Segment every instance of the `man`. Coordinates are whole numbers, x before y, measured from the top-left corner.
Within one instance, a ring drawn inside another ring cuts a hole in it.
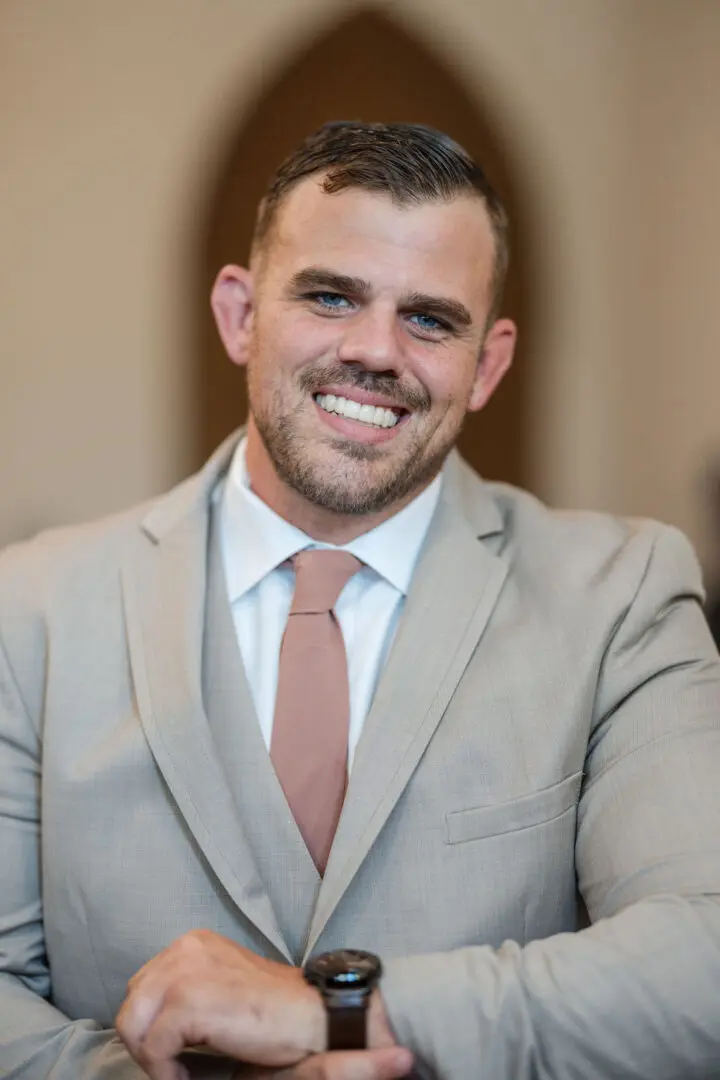
[[[452,450],[466,413],[483,408],[511,364],[516,328],[498,312],[508,244],[503,209],[480,170],[447,137],[414,125],[338,124],[321,128],[280,168],[260,209],[249,271],[231,265],[220,272],[211,300],[229,358],[247,368],[250,408],[247,430],[230,439],[199,475],[150,505],[90,526],[52,532],[0,559],[0,753],[0,1073],[22,1080],[132,1080],[146,1071],[156,1080],[278,1072],[290,1077],[394,1077],[409,1071],[449,1078],[700,1078],[720,1072],[720,663],[700,609],[701,585],[694,554],[675,529],[597,515],[552,513],[524,492],[480,481]],[[327,1055],[328,1031],[355,1024],[360,1009],[368,1050]],[[347,999],[359,977],[343,949],[376,953],[385,971]],[[199,1046],[232,1060],[192,1055]],[[336,983],[321,979],[340,960]]]

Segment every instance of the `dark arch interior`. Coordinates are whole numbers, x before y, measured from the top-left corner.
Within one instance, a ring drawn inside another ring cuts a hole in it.
[[[453,72],[411,34],[377,9],[359,10],[304,45],[261,93],[230,140],[227,155],[220,165],[199,232],[196,287],[194,367],[196,372],[197,464],[206,458],[213,448],[246,417],[247,405],[244,376],[225,356],[209,310],[208,295],[217,270],[227,262],[246,262],[256,208],[270,173],[307,133],[325,121],[336,119],[424,122],[445,131],[460,142],[481,163],[504,198],[513,223],[513,257],[503,312],[520,322],[521,342],[514,368],[485,410],[469,418],[460,440],[461,451],[483,475],[531,487],[528,435],[528,378],[523,344],[531,332],[532,302],[529,274],[529,231],[523,219],[519,178],[498,131],[482,102],[471,97]]]

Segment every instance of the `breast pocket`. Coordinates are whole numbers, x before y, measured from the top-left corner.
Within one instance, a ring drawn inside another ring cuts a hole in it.
[[[446,816],[447,843],[454,844],[486,838],[517,831],[548,823],[562,816],[577,805],[583,772],[577,772],[552,786],[515,800],[450,812]]]

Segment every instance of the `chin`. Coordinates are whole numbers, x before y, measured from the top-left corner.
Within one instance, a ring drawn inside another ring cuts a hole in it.
[[[389,476],[357,476],[358,469],[348,469],[327,471],[322,469],[304,470],[301,476],[295,476],[293,485],[299,494],[318,507],[334,513],[353,516],[371,515],[384,511],[408,494],[405,485],[398,482],[401,478],[395,473]]]

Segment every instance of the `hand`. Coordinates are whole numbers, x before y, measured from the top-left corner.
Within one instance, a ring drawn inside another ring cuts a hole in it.
[[[176,1058],[186,1047],[201,1046],[252,1064],[279,1067],[293,1066],[326,1048],[326,1012],[317,991],[306,983],[300,969],[262,958],[212,931],[198,930],[184,935],[144,966],[129,982],[127,995],[116,1021],[117,1032],[135,1061],[155,1080],[186,1080],[189,1072]],[[309,1072],[300,1074],[301,1080],[311,1080],[325,1076],[326,1063],[308,1065]],[[345,1075],[330,1072],[327,1080]]]
[[[272,1080],[397,1080],[408,1075],[412,1067],[413,1061],[411,1053],[404,1048],[393,1047],[377,1050],[342,1052],[329,1052],[309,1057],[299,1064],[286,1070],[272,1072]],[[233,1080],[267,1080],[269,1071],[242,1066],[234,1073]]]

